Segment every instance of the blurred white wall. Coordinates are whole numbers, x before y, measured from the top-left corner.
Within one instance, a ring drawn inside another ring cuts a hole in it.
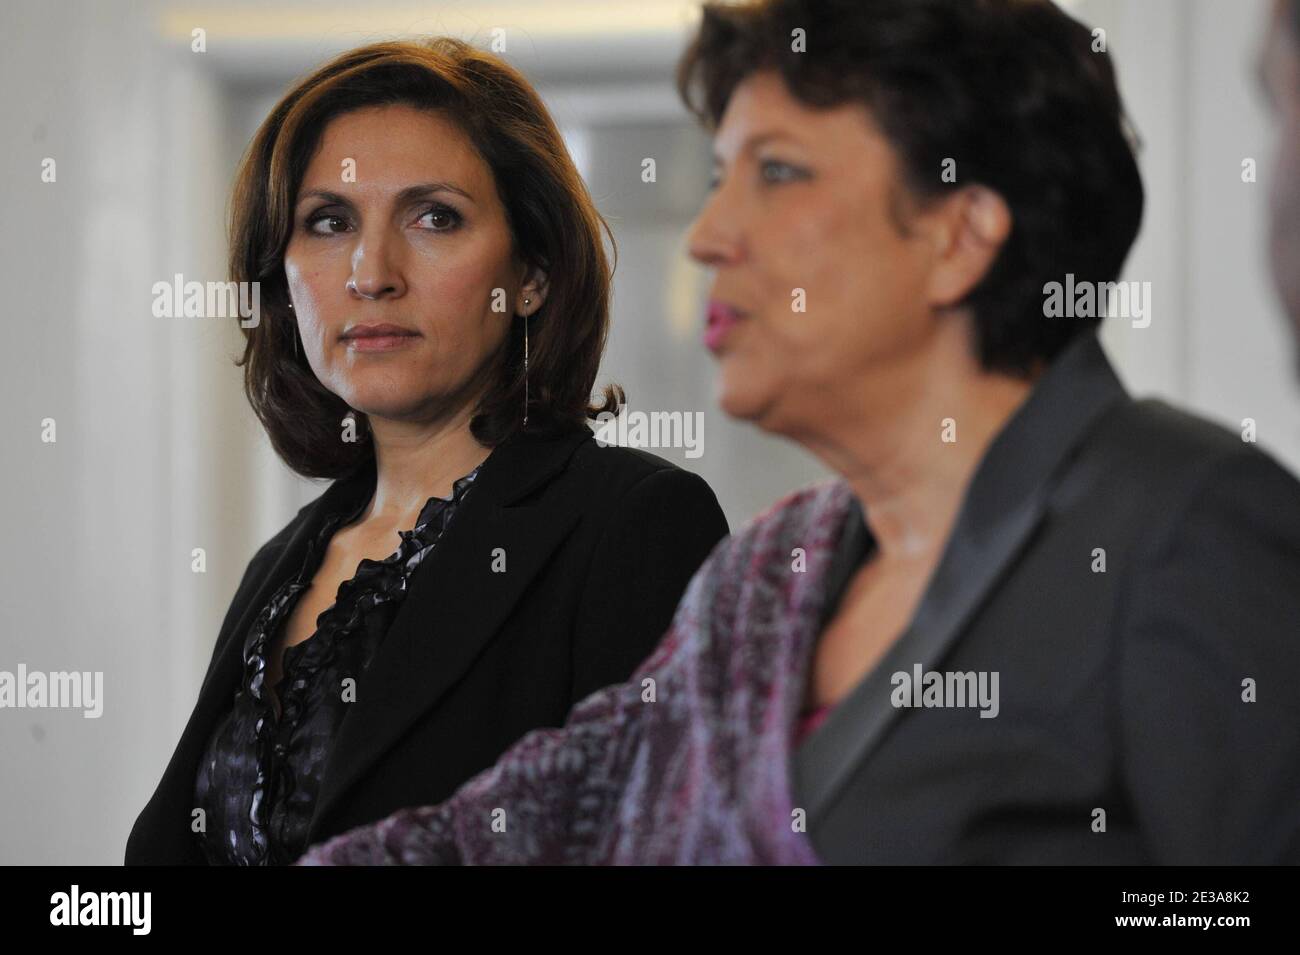
[[[11,428],[3,447],[5,549],[0,556],[0,669],[104,671],[105,715],[89,721],[76,711],[0,709],[0,863],[118,863],[129,827],[155,786],[193,704],[223,614],[250,554],[324,487],[297,479],[276,460],[241,395],[233,322],[151,317],[151,285],[180,271],[187,279],[222,279],[225,191],[250,132],[289,80],[339,50],[385,36],[438,32],[483,40],[494,25],[507,29],[507,56],[536,82],[555,113],[619,244],[614,331],[601,378],[626,385],[632,409],[704,412],[704,455],[690,460],[680,448],[656,451],[707,477],[736,527],[785,492],[826,472],[797,449],[727,421],[713,406],[712,366],[699,343],[705,275],[685,260],[683,236],[707,180],[707,140],[690,124],[671,92],[671,68],[688,32],[693,6],[684,2],[426,3],[109,3],[21,0],[0,5],[0,120],[9,137],[0,157],[6,216],[0,261],[10,311],[2,377]],[[1130,387],[1188,405],[1235,428],[1247,415],[1259,421],[1261,443],[1300,468],[1300,397],[1290,376],[1290,349],[1263,270],[1268,128],[1250,78],[1250,59],[1264,20],[1266,0],[1082,0],[1074,8],[1107,31],[1130,107],[1146,145],[1142,160],[1149,198],[1145,228],[1125,278],[1153,282],[1155,317],[1146,330],[1113,321],[1103,337]],[[1243,157],[1260,160],[1260,183],[1240,182]],[[207,29],[208,53],[190,52],[190,29]],[[640,182],[643,157],[656,158],[658,182]],[[40,182],[41,161],[57,160],[57,182]],[[45,418],[57,421],[57,444],[39,440]],[[206,550],[206,574],[191,571],[193,548]]]
[[[1294,376],[1289,331],[1267,273],[1266,220],[1273,140],[1268,117],[1254,79],[1254,59],[1267,22],[1268,0],[1081,0],[1075,11],[1090,23],[1106,29],[1129,111],[1145,145],[1140,158],[1148,198],[1143,230],[1128,263],[1125,279],[1153,283],[1151,327],[1137,328],[1122,320],[1105,323],[1103,338],[1132,391],[1162,396],[1240,432],[1245,417],[1257,421],[1259,443],[1295,470],[1300,470],[1300,393]],[[1243,160],[1257,161],[1257,182],[1242,182]]]

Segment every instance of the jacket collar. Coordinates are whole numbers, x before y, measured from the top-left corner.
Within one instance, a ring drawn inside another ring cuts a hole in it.
[[[1041,377],[1032,392],[990,444],[968,488],[949,541],[908,628],[872,671],[849,693],[795,753],[791,768],[796,804],[807,808],[810,824],[821,820],[857,767],[864,762],[902,711],[891,704],[892,674],[920,664],[925,669],[935,668],[1008,569],[1046,513],[1050,490],[1100,417],[1116,404],[1130,400],[1093,332],[1073,340]],[[838,548],[827,575],[841,585],[875,545],[859,501],[850,494]],[[805,671],[832,607],[824,606],[817,632],[809,635],[803,656]]]
[[[1081,335],[1067,347],[1043,375],[1029,397],[992,442],[969,487],[958,524],[959,531],[978,536],[992,532],[1002,516],[1014,510],[1018,502],[1042,490],[1082,442],[1100,415],[1115,403],[1129,397],[1093,332]]]
[[[564,469],[579,446],[594,439],[590,429],[583,427],[553,435],[517,434],[493,450],[437,546],[414,572],[407,594],[368,668],[358,677],[356,702],[349,704],[324,771],[307,841],[317,842],[330,813],[410,727],[439,702],[461,678],[511,614],[517,602],[580,517],[585,502],[567,497],[549,499],[545,506],[530,504],[530,494],[549,483]],[[490,553],[507,553],[510,573],[494,573]],[[358,478],[360,489],[374,486],[372,476]]]
[[[385,697],[370,699],[368,693],[350,707],[326,770],[311,827],[314,836],[325,814],[422,712],[434,705],[469,664],[577,514],[547,521],[543,509],[515,506],[562,471],[575,450],[593,435],[587,427],[577,427],[560,434],[517,433],[494,449],[439,544],[418,569],[409,594],[363,679],[385,687]],[[165,773],[157,809],[161,817],[187,819],[198,761],[216,720],[228,707],[242,675],[244,638],[257,615],[284,580],[298,572],[310,543],[331,514],[364,506],[373,492],[376,476],[373,461],[331,484],[318,498],[301,508],[282,546],[254,590],[237,608],[238,617],[223,631],[194,710]],[[511,573],[486,576],[489,561],[465,561],[466,548],[483,538],[510,549]],[[449,614],[464,610],[468,604],[481,610],[466,623],[452,618],[437,642],[427,638]],[[196,861],[201,859],[187,828],[173,837],[180,850]],[[478,604],[474,597],[487,594],[495,583],[499,585],[491,605]]]
[[[491,451],[483,463],[474,485],[476,498],[490,498],[500,506],[509,506],[549,481],[566,463],[578,444],[593,436],[588,428],[576,427],[559,432],[541,433],[517,431]],[[377,482],[376,460],[372,455],[350,473],[334,481],[326,491],[299,511],[300,516],[307,513],[300,531],[309,536],[313,528],[319,530],[329,515],[340,512],[354,513],[367,504],[373,495]]]

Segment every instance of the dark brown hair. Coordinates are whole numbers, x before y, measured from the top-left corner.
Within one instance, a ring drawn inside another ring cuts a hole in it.
[[[490,168],[507,217],[516,256],[547,273],[549,288],[542,307],[528,318],[528,430],[550,431],[577,426],[627,400],[617,385],[606,386],[600,403],[592,405],[592,392],[608,333],[611,268],[601,237],[614,238],[587,191],[544,104],[523,77],[503,60],[455,39],[437,38],[424,42],[380,42],[344,53],[300,81],[282,98],[258,130],[240,164],[232,195],[229,234],[229,269],[231,281],[261,283],[262,320],[253,328],[241,327],[247,339],[242,357],[245,393],[279,456],[295,471],[307,477],[341,478],[373,460],[374,449],[365,418],[319,382],[303,355],[288,295],[282,259],[292,232],[294,204],[306,170],[329,120],[362,107],[400,104],[439,112],[459,125]],[[524,398],[523,318],[516,318],[495,361],[495,373],[471,421],[472,434],[485,446],[496,446],[522,426]],[[357,441],[341,441],[342,419],[351,413],[358,420]]]
[[[1014,225],[994,264],[965,301],[973,313],[983,367],[1019,374],[1055,357],[1069,340],[1098,321],[1083,318],[1055,321],[1044,318],[1044,285],[1072,273],[1080,280],[1104,282],[1116,279],[1140,226],[1145,197],[1109,54],[1095,51],[1092,31],[1046,0],[770,0],[737,6],[706,4],[698,35],[679,63],[678,89],[685,103],[705,125],[715,129],[736,86],[758,68],[777,71],[794,97],[815,109],[854,101],[864,104],[900,157],[909,193],[927,199],[959,187],[941,180],[944,159],[957,159],[961,184],[979,182],[1000,194],[1011,210]],[[806,53],[792,50],[795,29],[804,30]]]

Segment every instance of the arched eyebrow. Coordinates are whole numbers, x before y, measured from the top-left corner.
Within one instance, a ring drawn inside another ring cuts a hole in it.
[[[460,196],[472,203],[476,202],[473,196],[454,184],[443,181],[431,181],[406,187],[398,192],[395,198],[395,204],[401,206],[413,201],[443,192],[447,192]],[[305,192],[300,196],[299,205],[308,200],[318,199],[331,203],[351,208],[355,205],[349,198],[340,193],[322,189],[313,189]]]
[[[770,130],[757,132],[749,136],[741,145],[739,150],[740,154],[751,153],[766,142],[776,140],[782,140],[799,145],[799,140],[791,134],[778,130]],[[725,164],[723,159],[715,150],[712,154],[712,160],[715,166],[720,166]]]

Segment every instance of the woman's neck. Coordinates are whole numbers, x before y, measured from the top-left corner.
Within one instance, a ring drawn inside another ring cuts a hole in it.
[[[372,499],[360,522],[374,522],[380,525],[406,526],[412,523],[431,496],[450,497],[455,481],[483,462],[492,450],[476,441],[469,427],[472,411],[468,409],[455,418],[432,424],[371,417],[369,423],[376,453],[376,488]]]
[[[832,421],[813,443],[817,454],[850,485],[863,506],[868,525],[883,557],[937,559],[951,532],[966,491],[990,443],[1031,393],[1033,380],[988,373],[979,366],[969,342],[961,336],[939,337],[931,348],[883,374],[870,376],[857,395],[847,395],[843,405],[849,412]]]

